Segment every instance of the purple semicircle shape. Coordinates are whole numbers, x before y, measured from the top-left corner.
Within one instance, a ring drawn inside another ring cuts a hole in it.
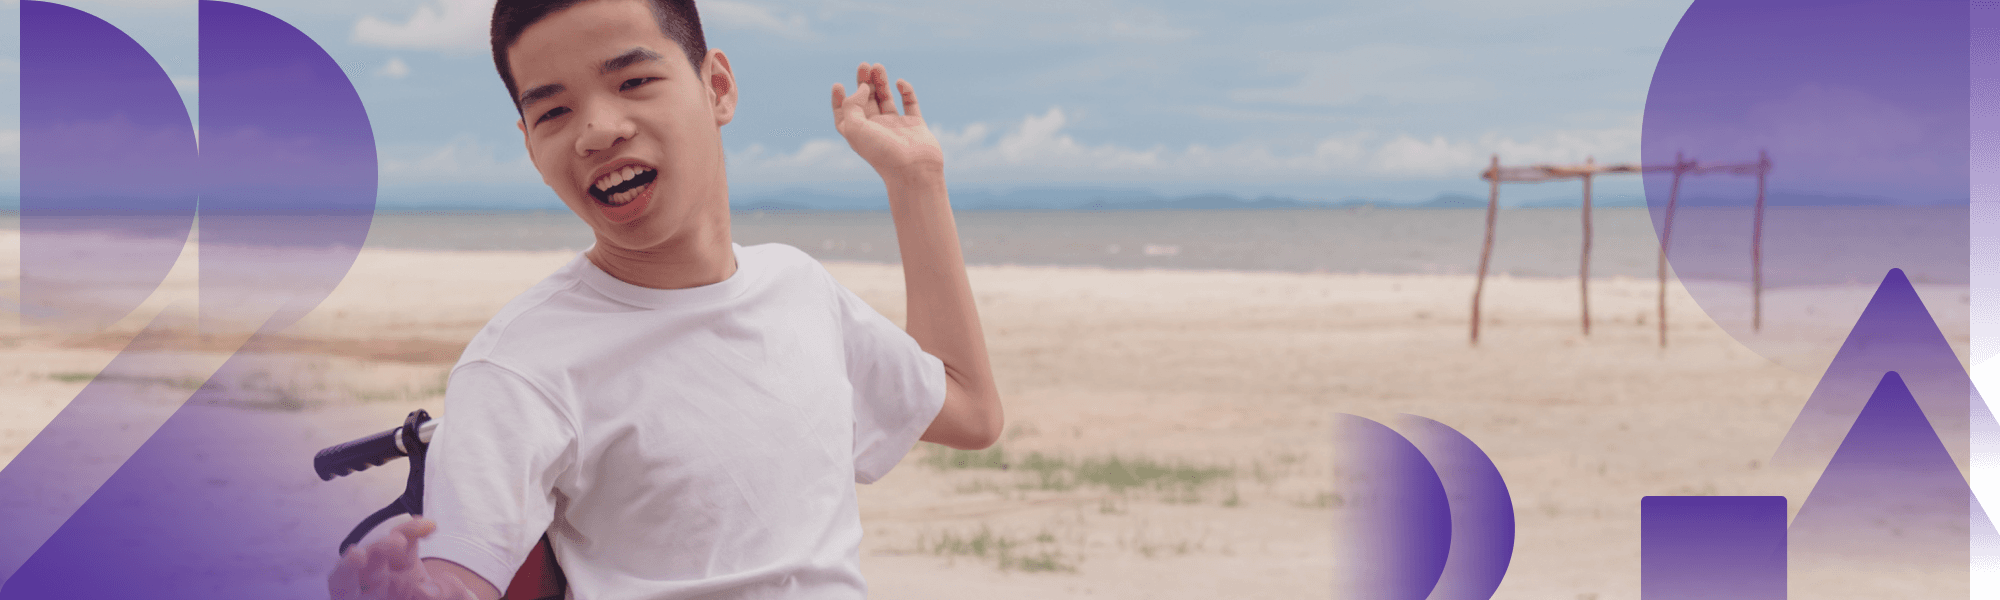
[[[87,598],[211,599],[216,598],[323,598],[338,539],[374,506],[327,508],[320,499],[304,499],[296,490],[320,483],[309,472],[314,427],[297,398],[262,401],[244,387],[202,385],[93,492],[60,525],[0,587],[0,599]],[[204,320],[214,314],[274,331],[313,308],[346,274],[365,236],[374,205],[376,174],[372,130],[346,73],[310,38],[281,19],[237,4],[201,1],[202,165],[200,295]],[[241,352],[222,366],[211,381],[241,382],[269,376],[269,362]],[[99,440],[76,435],[50,439],[46,433],[28,446],[53,461]],[[15,473],[32,453],[26,450],[4,473]],[[17,547],[0,551],[1,560],[25,549]]]
[[[1968,4],[1960,0],[1695,0],[1663,48],[1647,93],[1640,142],[1645,192],[1657,235],[1666,238],[1672,270],[1705,312],[1736,339],[1761,355],[1812,368],[1834,351],[1809,315],[1851,315],[1860,305],[1853,294],[1891,268],[1902,268],[1915,283],[1958,286],[1970,283],[1971,48]],[[1967,323],[1970,308],[1961,302],[1929,306],[1941,323]],[[1757,165],[1768,158],[1760,217]]]
[[[1398,430],[1421,451],[1437,472],[1448,498],[1452,524],[1449,556],[1429,600],[1488,600],[1493,596],[1507,572],[1515,542],[1514,510],[1506,484],[1496,465],[1475,443],[1458,431],[1437,421],[1420,416],[1399,414]]]
[[[269,14],[230,2],[200,1],[201,159],[202,174],[200,287],[203,326],[260,326],[270,332],[291,324],[323,300],[347,272],[367,235],[377,199],[378,165],[373,132],[364,105],[339,64],[303,32]]]
[[[95,334],[128,314],[149,296],[179,258],[193,225],[198,194],[196,140],[189,114],[169,76],[143,47],[115,26],[76,8],[30,0],[21,3],[20,117],[21,205],[21,312],[27,326],[56,326],[70,333]]]
[[[1360,416],[1342,414],[1335,417],[1335,492],[1341,500],[1336,507],[1336,534],[1338,557],[1335,597],[1377,600],[1423,600],[1431,593],[1444,569],[1452,543],[1452,515],[1445,489],[1435,469],[1415,445],[1391,428]]]

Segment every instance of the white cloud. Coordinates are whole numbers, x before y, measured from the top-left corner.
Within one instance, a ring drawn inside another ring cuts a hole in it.
[[[722,28],[761,31],[793,39],[811,39],[813,34],[804,16],[796,13],[783,18],[770,8],[746,2],[727,0],[709,0],[698,4],[698,9],[704,28]]]
[[[438,0],[420,6],[405,20],[398,22],[364,14],[355,24],[352,36],[356,43],[381,47],[435,50],[463,54],[477,54],[490,49],[489,30],[494,0]]]
[[[376,71],[377,75],[398,79],[405,77],[410,73],[410,67],[399,57],[392,57],[380,68]]]
[[[381,149],[381,178],[384,183],[444,183],[463,182],[496,183],[518,182],[523,183],[540,182],[540,177],[524,150],[507,151],[469,135],[461,135],[439,146],[390,146]]]
[[[1523,166],[1531,164],[1581,162],[1587,158],[1596,158],[1600,163],[1635,162],[1639,155],[1639,128],[1636,123],[1629,128],[1555,131],[1524,141],[1489,133],[1476,139],[1452,140],[1440,135],[1426,140],[1406,135],[1400,135],[1376,148],[1367,161],[1367,170],[1376,176],[1441,177],[1474,173],[1487,167],[1496,153],[1507,166]]]
[[[1627,126],[1603,129],[1553,131],[1525,140],[1493,133],[1471,138],[1354,132],[1320,139],[1307,148],[1287,152],[1254,140],[1220,147],[1194,143],[1178,149],[1161,146],[1136,148],[1114,143],[1091,143],[1068,133],[1069,115],[1058,106],[1041,114],[1028,115],[995,138],[995,128],[983,123],[935,131],[947,156],[947,169],[955,183],[1034,183],[1072,181],[1145,183],[1164,181],[1232,181],[1301,182],[1338,179],[1411,180],[1475,177],[1496,152],[1507,165],[1581,161],[1590,156],[1605,163],[1636,160],[1639,152],[1639,126],[1636,118]],[[765,183],[794,183],[865,180],[875,175],[839,138],[806,141],[795,153],[777,153],[759,144],[730,156],[732,175]]]
[[[199,88],[199,78],[195,76],[175,76],[170,78],[171,82],[181,94],[186,95],[198,94]]]

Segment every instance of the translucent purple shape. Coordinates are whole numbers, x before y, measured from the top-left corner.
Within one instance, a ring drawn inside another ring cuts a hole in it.
[[[1497,467],[1476,444],[1459,432],[1437,421],[1413,415],[1399,415],[1400,432],[1423,454],[1436,472],[1447,494],[1451,523],[1451,531],[1448,558],[1428,600],[1487,600],[1493,596],[1503,579],[1510,563],[1515,540],[1514,510],[1506,484]]]
[[[1808,566],[1880,565],[1886,573],[1918,572],[1962,583],[1967,576],[1972,500],[1970,489],[1899,374],[1892,372],[1885,374],[1791,524],[1790,531],[1794,560]]]
[[[1787,596],[1787,572],[1786,499],[1781,496],[1646,496],[1641,501],[1641,600],[1785,600]]]
[[[1961,362],[1910,282],[1899,269],[1886,273],[1773,457],[1774,464],[1816,468],[1825,463],[1841,443],[1872,396],[1876,395],[1884,373],[1897,372],[1929,423],[1925,433],[1940,441],[1954,464],[1969,464],[1970,380]]]
[[[1341,499],[1336,519],[1337,543],[1341,548],[1335,597],[1380,600],[1424,600],[1437,585],[1452,545],[1452,515],[1443,482],[1429,461],[1412,443],[1383,424],[1353,415],[1336,416],[1336,495]]]
[[[1738,340],[1766,355],[1814,338],[1793,328],[1757,328],[1754,302],[1764,302],[1763,317],[1799,312],[1817,296],[1809,287],[1871,281],[1890,268],[1901,268],[1917,283],[1965,284],[1969,281],[1970,108],[1968,3],[1929,0],[1697,0],[1686,12],[1662,52],[1648,93],[1641,144],[1646,193],[1657,233],[1667,240],[1672,267],[1704,309]],[[1713,168],[1757,163],[1765,155],[1771,161],[1760,222],[1756,177],[1726,173]],[[1965,305],[1932,306],[1943,322],[1964,323]],[[1756,294],[1763,288],[1794,288],[1790,294]]]
[[[154,291],[181,253],[193,223],[198,192],[196,142],[188,112],[170,78],[143,48],[113,25],[77,9],[33,0],[21,3],[21,282],[24,325],[53,327],[69,333],[91,334],[124,317]]]

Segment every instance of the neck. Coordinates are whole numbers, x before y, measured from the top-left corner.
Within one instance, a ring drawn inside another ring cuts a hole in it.
[[[683,289],[715,284],[734,276],[736,265],[726,212],[719,227],[702,228],[697,232],[676,236],[660,246],[643,250],[620,249],[609,244],[600,236],[596,245],[586,252],[586,257],[596,266],[619,280],[641,287],[660,289]]]

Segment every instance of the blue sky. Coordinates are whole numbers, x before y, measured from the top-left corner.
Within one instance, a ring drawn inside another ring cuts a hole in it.
[[[725,129],[733,190],[740,199],[792,188],[839,194],[879,193],[879,184],[834,132],[825,99],[830,84],[848,80],[859,61],[880,62],[917,85],[931,125],[947,145],[948,177],[956,187],[991,189],[1094,186],[1150,190],[1169,195],[1215,192],[1418,202],[1444,192],[1485,193],[1477,173],[1495,151],[1509,164],[1596,158],[1602,163],[1638,160],[1641,115],[1654,63],[1688,1],[1627,0],[1416,0],[1369,2],[1193,2],[1063,1],[959,4],[904,0],[712,0],[700,3],[710,44],[729,54],[742,90],[738,118]],[[243,3],[287,20],[317,40],[348,71],[376,128],[384,201],[558,206],[528,163],[485,44],[491,0],[248,0]],[[124,29],[156,56],[191,104],[198,98],[194,0],[65,0]],[[18,2],[7,2],[0,72],[9,86],[18,73]],[[0,111],[0,146],[18,143],[17,93],[6,93]],[[1506,197],[1526,201],[1573,195],[1573,184],[1510,187]],[[1601,181],[1600,195],[1639,194],[1638,180]]]

